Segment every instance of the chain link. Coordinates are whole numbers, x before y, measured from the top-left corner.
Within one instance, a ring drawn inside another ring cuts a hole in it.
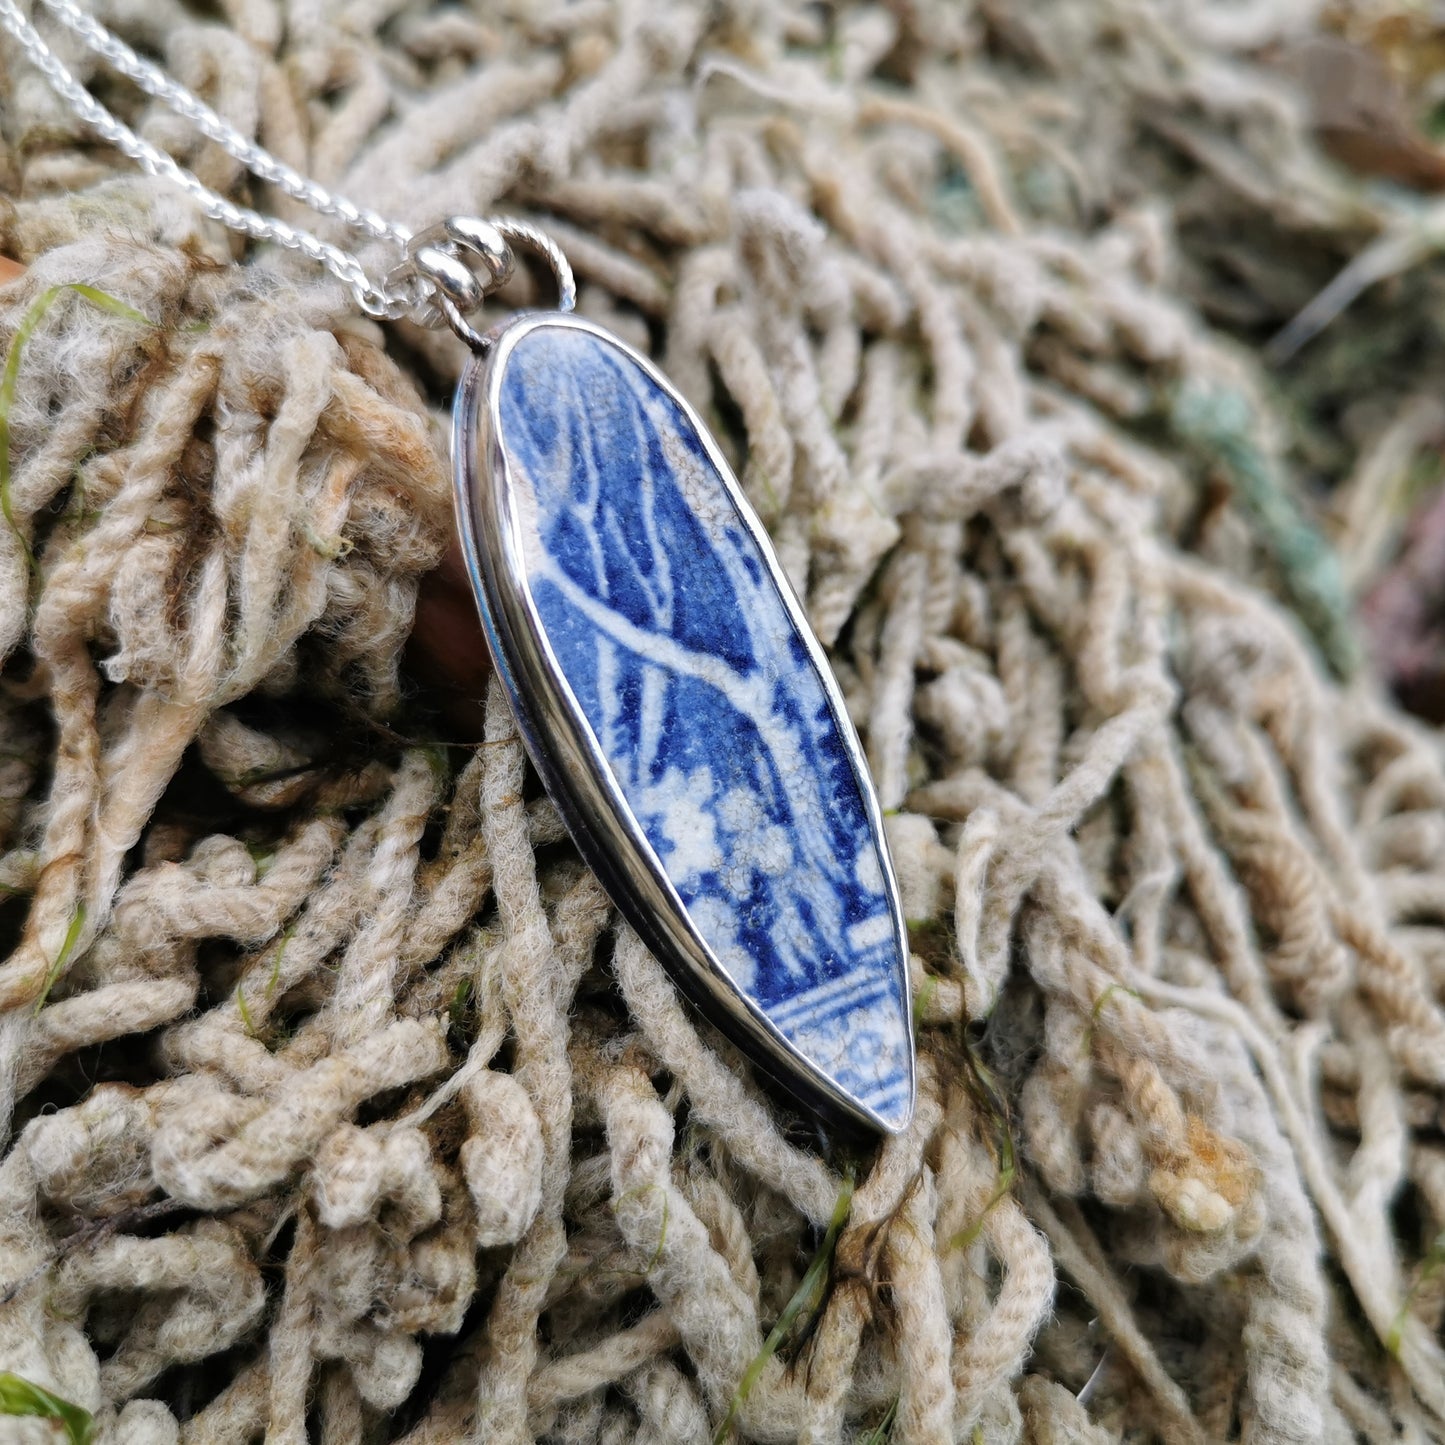
[[[208,217],[255,240],[272,242],[309,257],[349,287],[363,313],[378,319],[394,319],[415,313],[430,298],[418,295],[417,285],[388,287],[373,280],[354,255],[298,227],[232,202],[210,189],[166,153],[144,140],[98,102],[54,53],[14,0],[0,0],[0,23],[53,88],[101,138],[134,161],[145,173],[170,180],[193,198]],[[156,99],[180,114],[252,173],[321,213],[335,217],[378,239],[389,240],[405,253],[412,232],[304,177],[235,130],[200,99],[177,84],[69,0],[39,0],[53,16],[90,49]]]
[[[113,68],[132,80],[136,85],[186,119],[251,172],[320,213],[334,216],[378,239],[386,239],[404,248],[411,235],[408,229],[327,190],[315,181],[302,175],[237,131],[200,99],[166,75],[159,67],[144,59],[71,0],[41,0],[49,12]]]

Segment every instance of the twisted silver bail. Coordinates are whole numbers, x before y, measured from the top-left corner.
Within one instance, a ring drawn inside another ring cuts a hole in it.
[[[407,244],[406,258],[387,279],[387,290],[412,291],[415,299],[411,312],[412,319],[431,328],[444,324],[476,350],[487,351],[490,340],[466,319],[480,308],[486,297],[503,287],[516,269],[512,242],[524,245],[543,256],[558,283],[558,310],[568,313],[575,305],[575,277],[563,252],[547,234],[526,221],[505,217],[483,218],[458,215],[416,233]]]

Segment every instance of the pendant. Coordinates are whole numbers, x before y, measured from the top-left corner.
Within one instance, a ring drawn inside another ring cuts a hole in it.
[[[794,1096],[823,1117],[892,1133],[905,1128],[914,1110],[915,1068],[906,932],[877,802],[858,740],[825,659],[758,519],[702,422],[651,362],[598,326],[562,312],[526,315],[503,327],[475,352],[460,382],[453,418],[458,529],[491,651],[533,762],[584,856],[624,915],[697,1008]]]

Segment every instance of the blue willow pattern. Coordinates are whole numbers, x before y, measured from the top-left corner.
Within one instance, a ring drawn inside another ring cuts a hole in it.
[[[754,1000],[801,1054],[891,1125],[906,1119],[910,1105],[908,1001],[877,839],[853,768],[817,672],[763,560],[685,410],[640,365],[603,337],[579,328],[542,325],[521,336],[507,360],[499,391],[500,443],[509,460],[528,584],[547,639],[618,785],[688,912],[693,927],[739,990]]]

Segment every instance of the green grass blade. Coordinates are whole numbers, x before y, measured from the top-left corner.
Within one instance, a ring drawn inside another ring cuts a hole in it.
[[[142,313],[93,286],[82,283],[59,283],[40,293],[23,314],[11,340],[0,376],[0,514],[20,545],[30,570],[34,570],[34,556],[15,518],[11,494],[10,420],[16,394],[21,360],[24,348],[56,301],[68,292],[74,292],[99,309],[111,315],[148,326],[153,324]]]
[[[878,1426],[859,1439],[858,1445],[888,1445],[899,1407],[900,1401],[899,1397],[894,1397]]]
[[[1440,1269],[1445,1266],[1445,1232],[1441,1232],[1435,1239],[1422,1261],[1415,1281],[1407,1293],[1399,1308],[1383,1343],[1391,1356],[1397,1359],[1403,1340],[1403,1334],[1413,1302],[1420,1289],[1439,1273]]]
[[[0,1372],[0,1416],[45,1418],[59,1422],[65,1430],[69,1445],[90,1445],[94,1437],[93,1419],[90,1412],[11,1372]]]
[[[35,1015],[41,1011],[56,981],[61,977],[76,948],[84,926],[86,915],[85,905],[81,903],[76,907],[60,949],[48,970],[34,1008]]]
[[[823,1240],[796,1290],[764,1342],[761,1349],[745,1370],[725,1416],[714,1436],[713,1445],[723,1445],[730,1437],[737,1418],[763,1371],[799,1318],[821,1293],[830,1270],[838,1238],[850,1212],[854,1188],[851,1170],[845,1178]]]

